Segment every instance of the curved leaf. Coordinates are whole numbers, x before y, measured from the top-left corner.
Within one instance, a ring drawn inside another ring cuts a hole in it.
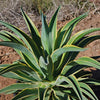
[[[46,74],[47,68],[47,66],[48,64],[42,56],[40,56],[39,60],[39,64],[41,68],[42,69],[43,69]]]
[[[38,75],[43,75],[41,76],[45,77],[40,67],[39,66],[37,61],[36,60],[35,56],[32,56],[34,55],[30,52],[28,51],[30,50],[28,50],[23,46],[17,43],[7,42],[0,42],[0,45],[7,46],[20,50],[23,54],[24,53],[31,62],[33,65],[34,66],[29,66],[33,69],[35,70],[40,74]]]
[[[96,67],[94,68],[100,69],[100,62],[97,61],[89,57],[84,57],[86,56],[78,58],[79,61],[80,59],[80,64],[84,63],[85,60],[87,66],[91,66]],[[84,62],[81,62],[82,61]],[[89,65],[89,64],[90,64],[91,65]]]
[[[0,32],[0,39],[2,39],[4,41],[11,41],[12,39],[8,36],[1,33],[3,32]]]
[[[82,70],[78,72],[77,71],[75,75],[79,80],[79,78],[90,77],[92,76],[92,72],[88,71],[84,71],[84,69]],[[70,69],[70,71],[71,71],[71,70]]]
[[[79,41],[76,43],[74,44],[80,47],[84,47],[88,45],[90,43],[95,40],[100,39],[100,35],[92,35],[94,36],[89,36],[85,38],[84,39]],[[65,64],[65,63],[69,62],[75,59],[79,52],[70,52],[68,53],[65,54],[67,55],[63,55],[62,60],[64,61],[60,62],[58,69],[59,67],[62,68]]]
[[[78,96],[79,100],[84,100],[81,98],[83,98],[80,88],[79,84],[76,78],[74,77],[76,76],[72,76],[72,75],[68,77],[63,76],[59,76],[55,84],[59,84],[58,85],[62,83],[63,82],[67,82],[72,88],[76,94]]]
[[[37,55],[41,53],[40,52],[35,42],[33,42],[35,41],[31,39],[28,35],[18,28],[12,25],[2,21],[0,21],[1,24],[5,26],[11,30],[23,40],[26,45],[31,51],[35,52],[35,53],[37,57],[40,55]],[[34,47],[36,48],[33,48]]]
[[[43,100],[44,92],[45,92],[45,88],[39,88],[38,91],[38,96],[39,100]]]
[[[18,43],[22,43],[20,44],[25,45],[21,42],[23,41],[20,41],[19,37],[18,39],[15,35],[13,35],[10,33],[6,31],[1,31],[0,34],[0,38],[5,41],[11,41],[15,43],[17,42]],[[21,54],[18,50],[14,49],[19,55],[23,58]],[[9,34],[9,35],[8,36],[8,34]]]
[[[22,14],[28,27],[30,32],[31,32],[31,35],[33,35],[34,38],[34,35],[38,37],[40,37],[39,31],[38,30],[32,21],[23,10],[21,7]]]
[[[0,71],[0,75],[6,73],[10,71],[18,70],[27,69],[27,67],[24,63],[24,65],[20,64],[14,64],[10,65],[6,67],[1,70]]]
[[[35,95],[30,95],[24,98],[21,99],[23,100],[37,100],[39,98]]]
[[[73,74],[79,70],[83,68],[92,67],[99,69],[100,69],[100,63],[93,59],[88,57],[82,57],[69,63],[65,65],[61,73],[62,75],[66,75],[64,74],[68,75]],[[73,72],[72,72],[69,70],[73,69]],[[78,65],[80,66],[77,66]]]
[[[43,98],[43,100],[49,100],[51,93],[51,88],[47,88],[44,93]]]
[[[50,22],[49,25],[49,36],[50,44],[52,48],[52,52],[53,52],[56,38],[57,36],[57,15],[60,8],[59,6],[55,13],[52,17]]]
[[[0,75],[7,78],[16,79],[20,81],[29,82],[31,82],[29,80],[25,79],[22,77],[21,77],[15,73],[13,72],[10,72]]]
[[[44,71],[44,72],[47,76],[48,80],[51,80],[49,81],[53,80],[54,69],[54,65],[50,56],[48,56],[46,60],[46,62],[43,57],[40,57],[39,62],[40,66]]]
[[[65,93],[58,88],[54,88],[53,91],[56,98],[57,96],[58,100],[68,100],[68,94]]]
[[[71,81],[74,86],[73,85],[73,89],[77,95],[80,100],[83,100],[83,96],[80,89],[80,86],[76,78],[77,77],[70,75],[72,76],[69,76],[70,81]]]
[[[96,40],[100,39],[100,35],[92,35],[94,36],[89,36],[82,40],[78,41],[79,42],[76,44],[74,44],[80,47],[84,47],[87,46],[87,45],[95,40]],[[67,52],[67,54],[63,56],[63,61],[60,66],[62,66],[67,62],[71,61],[75,59],[79,52],[74,53],[76,52],[71,52],[68,54]]]
[[[64,53],[69,52],[75,52],[79,51],[83,51],[87,50],[73,45],[65,45],[64,47],[57,49],[51,54],[51,57],[53,61],[53,63],[56,62],[59,57],[60,56]]]
[[[32,48],[30,46],[29,43],[26,38],[29,38],[29,36],[22,31],[16,27],[12,25],[2,21],[0,21],[1,24],[5,26],[11,30],[16,34],[19,36],[20,36],[20,37],[25,43],[28,47],[30,47],[30,49]]]
[[[0,64],[0,69],[4,68],[9,66],[11,64]]]
[[[87,13],[84,14],[74,19],[65,25],[58,34],[57,37],[55,45],[55,49],[56,49],[66,44],[70,37],[73,30],[73,29],[77,23],[87,16]]]
[[[81,89],[82,92],[88,96],[90,97],[88,98],[91,98],[93,100],[99,100],[96,96],[92,90],[87,84],[80,82],[79,82]]]
[[[37,80],[35,77],[29,76],[25,73],[23,72],[25,71],[12,71],[15,73],[20,77],[28,81],[30,81],[30,83],[38,81],[40,81],[38,77]]]
[[[94,36],[90,36],[84,39],[78,43],[79,48],[80,47],[84,47],[87,46],[87,45],[95,40],[100,39],[100,35],[92,35]]]
[[[47,53],[50,54],[51,50],[49,38],[49,28],[47,24],[45,16],[42,14],[42,27],[41,38],[42,44],[44,48],[44,51],[45,49]]]
[[[35,67],[34,66],[33,64],[28,57],[24,54],[22,52],[22,56],[23,58],[26,62],[26,63],[31,69],[32,70],[32,67],[31,66]],[[41,75],[40,77],[39,73],[36,74],[38,74],[38,78],[36,75],[35,77],[40,80]],[[33,75],[32,74],[34,74],[33,72],[31,75],[30,71],[29,74],[30,72],[31,76],[35,76]],[[41,70],[43,71],[42,67]],[[40,67],[39,64],[38,66]],[[37,67],[37,66],[36,65],[36,67]],[[28,70],[27,69],[27,71],[28,71]],[[35,69],[35,71],[36,71],[36,70]],[[31,72],[32,72],[33,71],[31,71]]]
[[[82,36],[86,35],[88,32],[91,32],[91,31],[93,32],[93,31],[96,31],[99,30],[99,28],[96,29],[92,29],[93,30],[89,29],[89,30],[85,30],[85,31],[88,31],[84,34],[80,32],[75,35],[74,35],[71,37],[72,38],[71,41],[74,41],[75,43],[71,43],[80,47],[84,47],[86,46],[93,41],[98,39],[100,39],[100,36],[99,35],[90,36],[85,38],[85,39],[82,39]],[[75,59],[79,52],[75,53],[70,52],[70,53],[67,53],[63,55],[62,59],[61,60],[62,62],[61,61],[58,68],[60,67],[61,68],[65,65],[65,63]],[[81,37],[81,38],[78,38],[78,35],[79,35],[79,37]],[[75,41],[74,41],[74,38],[75,38]],[[77,37],[76,39],[75,37]],[[81,34],[80,33],[81,33]],[[72,37],[73,37],[73,38]],[[69,40],[70,41],[70,40]],[[76,42],[75,41],[76,41]]]
[[[39,84],[34,84],[22,83],[17,83],[6,87],[2,89],[0,89],[0,93],[5,93],[10,91],[17,90],[27,89],[28,87],[28,89],[37,88],[39,87]]]
[[[0,34],[2,34],[6,36],[9,36],[11,40],[16,41],[16,42],[21,44],[24,45],[24,44],[21,39],[20,39],[15,35],[7,31],[1,31]]]
[[[52,98],[55,100],[60,100],[60,99],[56,94],[55,90],[52,88]]]
[[[83,82],[87,84],[91,85],[95,86],[93,85],[100,86],[100,80],[93,79],[89,78],[90,79],[85,79],[81,80],[79,79],[80,82]]]
[[[47,61],[48,63],[47,67],[47,71],[48,75],[47,76],[50,81],[52,81],[54,77],[53,76],[54,72],[55,68],[54,70],[54,65],[50,56],[48,56]]]
[[[33,96],[32,99],[30,99],[28,100],[33,100],[37,98],[38,96],[38,90],[36,89],[24,89],[24,90],[18,93],[12,100],[16,100],[21,99],[21,100],[25,99],[26,100],[25,98],[29,98],[31,96]],[[33,99],[33,97],[34,97],[34,98]]]
[[[100,28],[91,28],[93,29],[89,29],[81,31],[73,35],[70,39],[67,44],[68,45],[74,44],[78,41],[83,37],[86,35],[96,31],[100,31]]]
[[[30,32],[33,40],[34,40],[38,47],[39,49],[41,47],[41,43],[40,34],[38,30],[32,21],[23,10],[24,9],[21,9],[23,17],[24,18]]]

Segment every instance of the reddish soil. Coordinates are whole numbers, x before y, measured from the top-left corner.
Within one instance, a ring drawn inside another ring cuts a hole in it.
[[[76,27],[74,32],[72,33],[74,33],[81,30],[85,29],[90,28],[100,27],[100,22],[99,18],[100,20],[100,15],[98,14],[94,15],[91,15],[79,23]],[[20,58],[16,52],[12,49],[8,47],[5,47],[1,46],[0,49],[0,64],[12,63],[14,61],[20,59]],[[86,51],[79,54],[79,56],[100,56],[100,40],[98,40],[94,42],[87,46],[89,49]],[[0,89],[11,84],[12,84],[16,82],[16,80],[9,79],[1,77],[0,78]],[[12,95],[5,95],[1,94],[0,96],[0,100],[12,100],[10,99],[14,96]],[[68,21],[59,21],[58,24],[58,28],[66,24]],[[95,77],[99,77],[97,78],[100,79],[100,75],[99,75],[100,72],[98,72],[98,75]],[[100,32],[96,32],[94,33],[92,34],[99,34],[100,36]],[[99,94],[97,95],[100,95],[100,91]]]
[[[18,60],[19,59],[21,58],[17,55],[19,54],[16,54],[16,53],[13,49],[8,47],[0,46],[0,64],[8,64],[6,63],[10,64],[14,61]],[[0,89],[5,87],[16,82],[16,80],[2,77],[0,75]],[[11,100],[11,99],[13,96],[13,94],[9,95],[0,94],[0,100]]]
[[[98,14],[94,15],[90,15],[86,18],[80,22],[78,24],[75,28],[73,32],[73,34],[78,32],[79,31],[91,28],[100,28],[100,22],[99,18],[100,20],[100,15]],[[93,42],[87,46],[88,50],[84,51],[85,52],[80,53],[78,57],[83,56],[100,56],[100,40],[97,40]],[[62,22],[58,22],[58,28],[66,24],[68,21],[64,21]],[[100,35],[100,31],[95,32],[91,33],[91,35],[96,35],[96,34]]]

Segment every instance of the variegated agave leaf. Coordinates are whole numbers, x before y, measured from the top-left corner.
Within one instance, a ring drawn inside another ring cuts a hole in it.
[[[46,16],[42,13],[41,15],[42,21],[42,27],[41,36],[38,30],[32,21],[28,16],[23,10],[21,7],[21,9],[23,17],[26,23],[30,33],[30,36],[18,28],[12,25],[2,21],[0,21],[0,25],[1,24],[8,28],[16,34],[13,34],[7,31],[0,31],[0,37],[3,41],[0,42],[1,47],[2,46],[6,46],[11,47],[18,53],[21,58],[21,60],[16,61],[11,64],[8,64],[0,65],[0,75],[4,77],[15,79],[16,79],[21,82],[20,83],[16,83],[12,85],[6,87],[0,90],[0,94],[1,93],[9,94],[14,93],[20,90],[15,97],[11,100],[88,100],[89,97],[92,100],[99,100],[91,88],[90,85],[100,85],[100,81],[99,81],[92,79],[88,78],[90,77],[92,73],[84,71],[85,68],[92,67],[99,69],[100,69],[100,62],[99,62],[92,58],[88,57],[83,57],[76,59],[75,59],[79,52],[81,52],[87,50],[87,48],[83,48],[86,46],[90,43],[95,40],[100,39],[100,35],[96,35],[88,36],[85,35],[92,33],[90,32],[100,31],[100,28],[94,28],[81,31],[77,33],[72,36],[73,29],[74,29],[77,24],[89,14],[86,13],[72,20],[64,26],[57,31],[57,15],[60,8],[61,7],[59,7],[54,14],[48,24],[46,20]]]

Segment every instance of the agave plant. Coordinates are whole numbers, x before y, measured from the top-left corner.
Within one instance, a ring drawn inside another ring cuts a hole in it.
[[[88,100],[88,98],[92,99],[93,100],[98,100],[98,99],[93,91],[90,86],[91,85],[100,85],[100,81],[95,80],[91,78],[88,78],[92,75],[90,74],[92,73],[84,71],[85,68],[91,67],[91,66],[95,68],[100,69],[100,63],[94,59],[93,58],[85,57],[81,57],[77,59],[76,58],[79,52],[87,50],[87,49],[83,47],[87,46],[90,43],[95,40],[100,39],[100,35],[98,35],[86,36],[86,35],[96,31],[100,31],[100,28],[95,28],[83,30],[73,35],[74,36],[71,35],[74,28],[78,22],[85,18],[88,14],[86,13],[72,20],[63,27],[61,28],[57,31],[57,15],[60,7],[59,7],[54,14],[48,25],[47,23],[45,15],[41,14],[42,20],[42,29],[41,36],[38,30],[32,21],[23,10],[24,9],[21,9],[23,17],[24,18],[29,30],[30,34],[30,36],[18,28],[12,25],[2,21],[0,21],[0,23],[8,28],[16,34],[13,34],[7,31],[0,31],[0,37],[3,41],[0,42],[1,47],[2,46],[6,46],[11,47],[20,55],[21,59],[10,64],[0,65],[0,75],[9,78],[16,79],[20,81],[20,83],[16,83],[12,85],[6,87],[0,90],[0,93],[11,94],[9,93],[14,93],[17,91],[21,91],[17,93],[17,95],[11,100]]]

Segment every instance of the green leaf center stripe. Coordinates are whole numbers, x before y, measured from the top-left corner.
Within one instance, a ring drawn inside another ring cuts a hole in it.
[[[26,80],[32,82],[34,82],[39,81],[37,79],[30,76],[29,76],[22,71],[14,71],[14,73],[15,73],[20,77]]]
[[[32,21],[23,10],[21,7],[21,9],[22,13],[27,25],[29,29],[29,30],[33,36],[34,38],[34,35],[40,38],[40,35],[38,30]]]
[[[98,28],[83,30],[73,35],[72,33],[75,27],[78,23],[79,22],[89,14],[86,13],[70,21],[58,30],[57,29],[57,17],[60,7],[58,7],[58,8],[51,18],[49,24],[47,19],[46,21],[46,17],[42,12],[41,16],[42,20],[42,25],[41,36],[39,31],[25,11],[21,8],[22,15],[25,21],[29,31],[29,35],[21,30],[15,26],[5,22],[1,21],[0,20],[0,24],[1,24],[11,30],[13,32],[4,31],[0,31],[0,39],[3,39],[0,43],[1,46],[6,46],[11,47],[18,53],[21,58],[20,60],[15,61],[11,64],[5,65],[0,65],[0,75],[7,78],[17,79],[18,83],[8,86],[2,89],[0,89],[0,93],[10,94],[13,93],[17,93],[12,100],[88,100],[88,98],[92,100],[98,100],[98,99],[90,87],[91,86],[96,85],[100,85],[100,81],[94,80],[89,77],[93,74],[90,72],[85,70],[85,68],[93,67],[97,69],[100,69],[100,64],[99,59],[98,61],[99,56],[93,57],[83,57],[77,58],[77,56],[79,52],[87,50],[86,46],[90,43],[95,40],[100,39],[100,35],[87,35],[93,32],[100,31],[100,28]]]
[[[80,86],[76,78],[76,77],[71,75],[71,76],[68,77],[74,86],[73,88],[80,100],[83,100],[83,96],[81,90],[80,91]]]
[[[78,68],[76,70],[74,70],[76,72],[78,70],[82,69],[83,67],[86,68],[86,67],[93,67],[98,69],[100,69],[100,63],[93,59],[88,57],[81,57],[81,58],[79,58],[78,60],[75,60],[68,63],[69,63],[65,65],[61,73],[62,75],[69,74],[69,75],[72,74],[72,73],[68,73],[68,71],[75,67],[76,65],[83,65],[83,66],[78,66]],[[73,73],[74,73],[74,72]]]
[[[84,47],[88,45],[90,43],[95,40],[100,39],[100,35],[91,35],[93,36],[89,36],[78,43],[79,48],[80,47]]]
[[[66,44],[70,38],[71,35],[73,30],[76,23],[74,23],[64,32],[63,30],[64,33],[61,44],[60,43],[60,47],[65,46],[63,45],[67,45]]]
[[[34,98],[32,100],[36,99],[37,97],[38,90],[36,89],[25,89],[22,91],[13,98],[12,100],[22,99],[23,100],[25,98],[29,98],[27,97],[33,96]],[[31,100],[30,98],[29,100]]]
[[[82,79],[84,80],[77,79],[81,82],[85,82],[84,83],[93,85],[94,87],[94,85],[99,86],[100,84],[100,80],[95,80],[97,79],[88,78],[90,79]]]
[[[80,100],[84,100],[81,98],[83,98],[80,88],[79,84],[77,80],[74,76],[64,77],[66,76],[59,76],[56,82],[55,83],[55,84],[59,84],[58,85],[64,82],[66,82],[70,85],[77,95],[79,99]]]
[[[35,66],[30,66],[40,74],[43,75],[43,73],[41,69],[38,64],[38,63],[35,58],[32,54],[32,53],[28,51],[25,47],[17,43],[7,42],[0,42],[0,45],[7,46],[14,48],[19,50],[26,55],[33,64]]]
[[[65,45],[64,47],[57,49],[51,54],[51,57],[53,61],[53,63],[57,61],[59,56],[61,56],[63,53],[70,52],[85,51],[87,49],[82,48],[72,45]]]
[[[49,38],[49,28],[47,24],[45,16],[42,14],[42,26],[41,39],[42,44],[45,51],[49,54],[50,54],[51,50]]]
[[[0,74],[3,74],[10,71],[23,69],[27,69],[27,66],[20,64],[13,64],[11,65],[10,65],[6,67],[4,67],[1,71],[0,69]]]
[[[10,41],[17,42],[23,45],[24,45],[22,41],[18,38],[12,34],[6,31],[0,31],[0,38],[5,41]]]
[[[21,37],[20,38],[25,42],[26,45],[29,47],[31,46],[29,44],[25,37],[27,37],[27,35],[22,31],[21,30],[14,26],[5,22],[6,22],[0,21],[1,24],[9,28],[10,29],[16,34]],[[24,36],[26,36],[24,37]],[[31,48],[30,49],[31,49]]]
[[[17,73],[12,72],[8,72],[4,74],[1,76],[8,78],[16,79],[20,81],[28,82],[30,81],[24,78],[19,75],[15,74]]]
[[[92,28],[94,29],[89,29],[81,31],[72,36],[68,42],[67,45],[74,44],[84,36],[91,33],[96,31],[100,31],[100,28]]]
[[[10,40],[11,41],[22,44],[23,45],[25,45],[18,37],[11,33],[7,31],[2,31],[1,30],[0,35],[7,37],[9,39],[8,42]],[[6,39],[5,41],[7,41]]]
[[[87,16],[87,13],[84,14],[74,19],[68,23],[61,29],[60,28],[60,32],[58,32],[57,38],[55,44],[55,49],[59,47],[60,45],[60,47],[67,43],[67,42],[69,39],[72,33],[72,29],[73,30],[75,25],[80,21]]]
[[[7,35],[6,35],[1,32],[0,33],[0,39],[4,40],[5,41],[9,41],[14,40],[12,38]]]
[[[21,83],[16,83],[18,84],[14,84],[6,87],[0,90],[0,93],[5,92],[3,93],[8,92],[14,90],[20,90],[30,88],[28,89],[37,88],[40,86],[37,84],[33,84]]]
[[[40,50],[41,44],[40,34],[38,30],[32,21],[26,14],[23,10],[24,9],[20,9],[22,10],[22,14],[24,18],[29,30],[31,34],[32,38],[37,45]]]
[[[91,88],[86,84],[85,83],[79,82],[80,86],[84,93],[90,97],[91,99],[95,100],[99,100],[96,96]]]
[[[51,88],[46,88],[43,95],[43,100],[48,100],[50,95],[51,94],[47,93],[51,91]]]
[[[64,31],[69,28],[72,24],[81,20],[85,18],[88,14],[89,13],[83,13],[85,14],[81,15],[78,17],[72,20],[64,26],[62,30]]]
[[[53,52],[56,38],[57,36],[57,15],[60,8],[59,6],[55,13],[52,17],[50,22],[49,25],[49,35],[50,33],[49,37],[50,41],[49,39],[50,43],[50,44],[52,48],[52,52]]]
[[[1,24],[7,27],[20,37],[25,43],[27,47],[28,48],[32,51],[34,52],[35,50],[35,54],[39,54],[38,53],[40,54],[40,52],[35,42],[33,41],[35,40],[33,40],[26,34],[21,30],[18,28],[12,25],[2,21],[0,21]],[[37,50],[38,52],[39,53],[36,52]],[[33,47],[34,47],[34,48],[33,49]]]

